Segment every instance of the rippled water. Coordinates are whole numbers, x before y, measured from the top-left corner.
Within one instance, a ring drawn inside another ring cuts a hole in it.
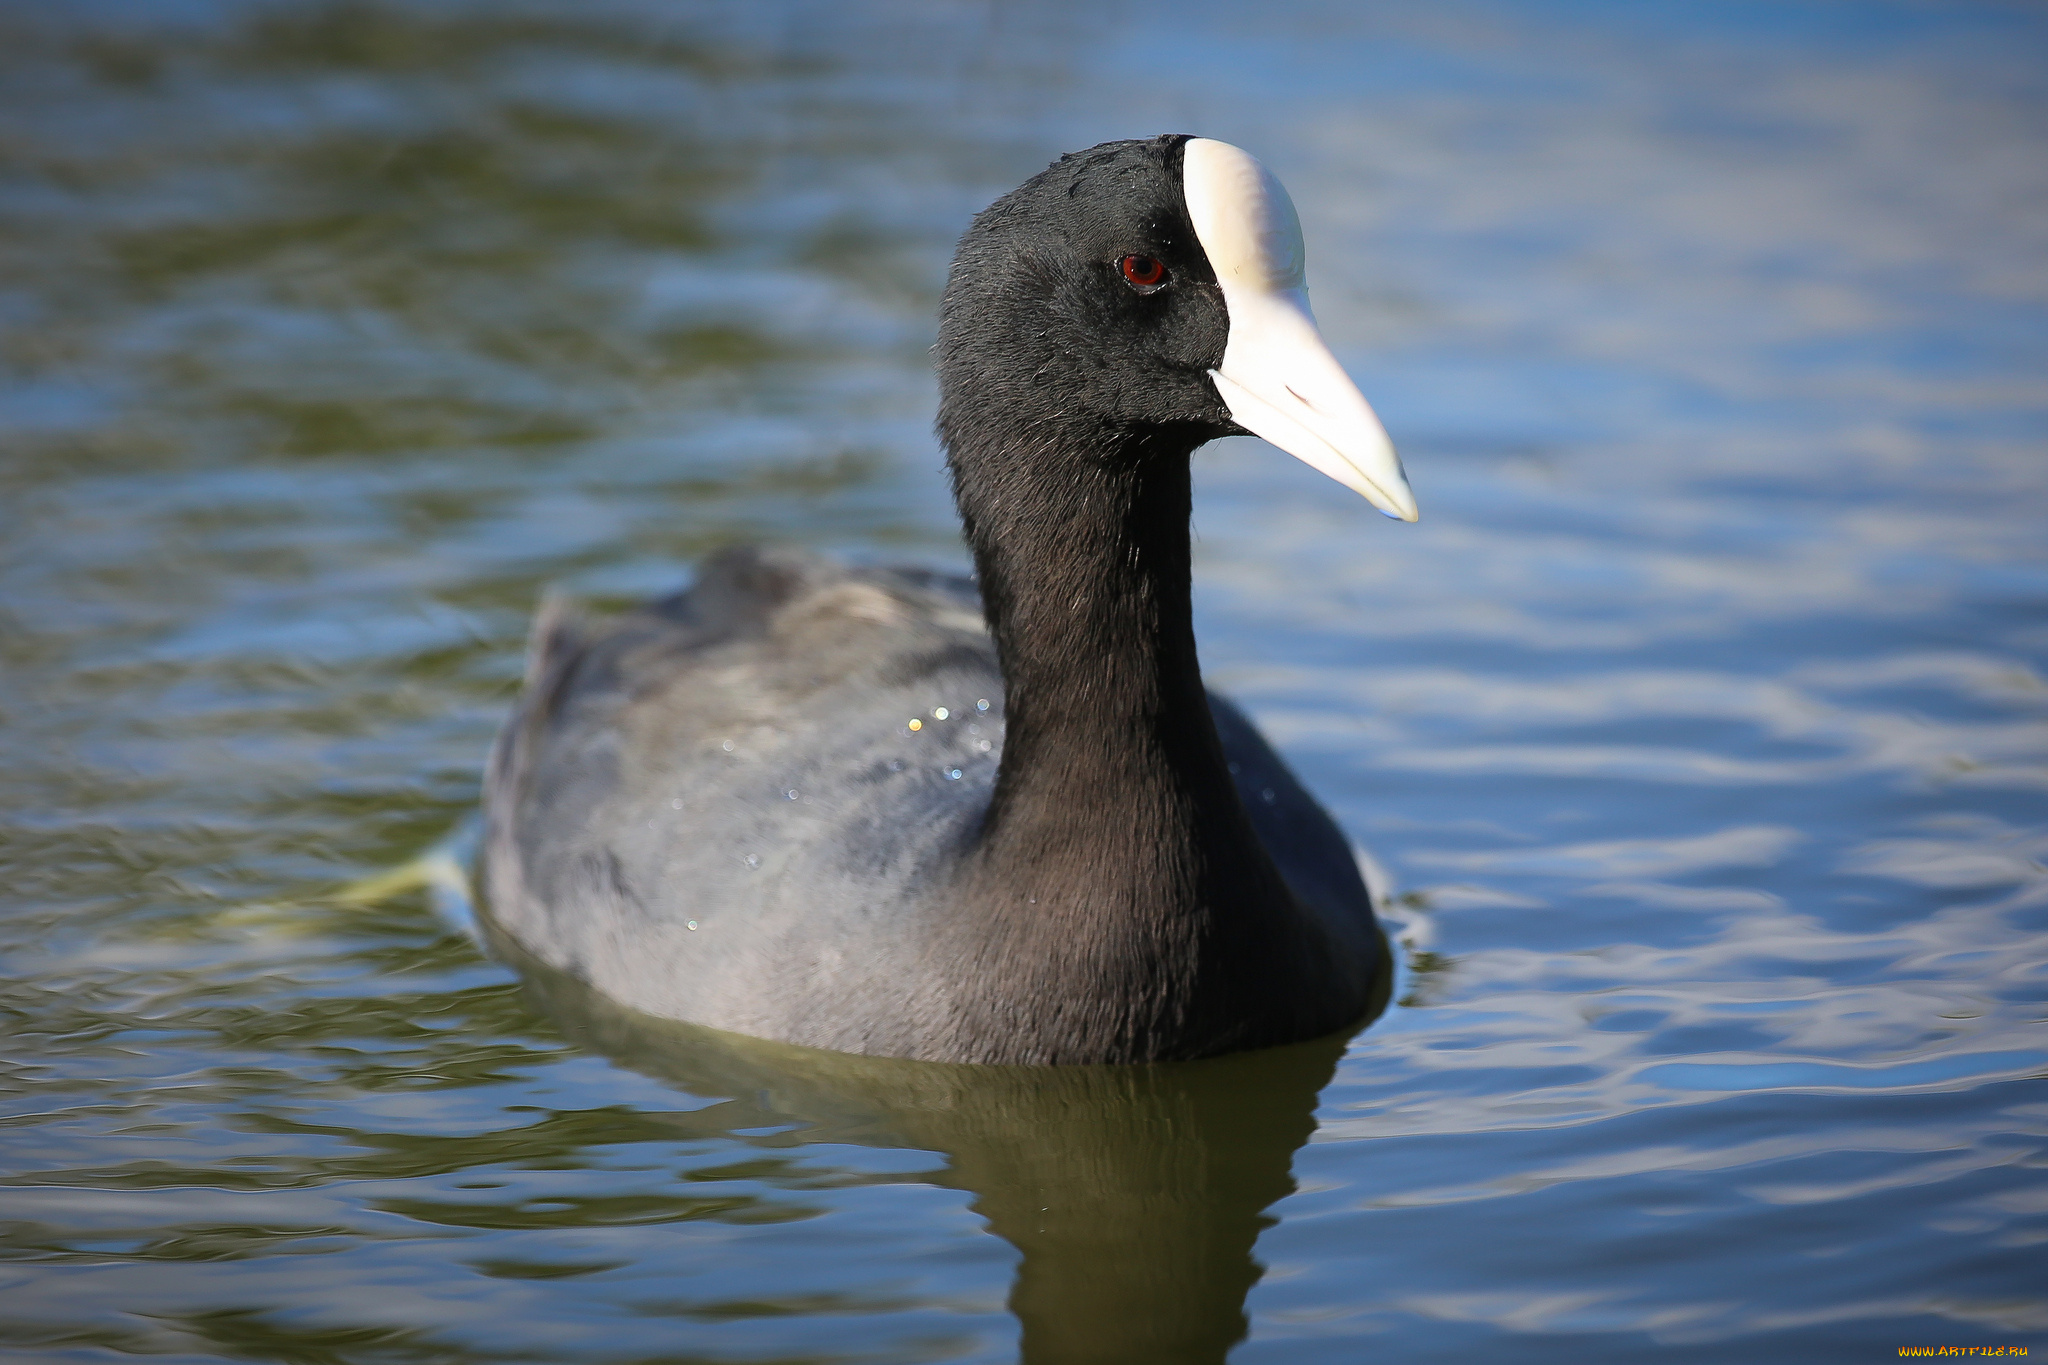
[[[0,1000],[7,1036],[0,1166],[0,1337],[20,1359],[910,1361],[1033,1360],[1853,1360],[1912,1344],[2048,1344],[2048,870],[2048,394],[2048,18],[2023,5],[1128,6],[71,3],[0,8],[0,431]],[[962,562],[929,433],[931,316],[950,243],[973,209],[1069,147],[1176,127],[1243,142],[1277,167],[1301,206],[1319,315],[1406,453],[1425,519],[1407,528],[1250,440],[1198,457],[1198,604],[1206,661],[1398,881],[1405,970],[1387,1014],[1347,1044],[1143,1071],[1014,1072],[849,1062],[635,1024],[557,981],[521,981],[435,917],[424,892],[353,904],[335,889],[400,864],[460,827],[517,677],[526,613],[547,584],[607,600],[674,585],[707,547],[765,535],[874,559]]]

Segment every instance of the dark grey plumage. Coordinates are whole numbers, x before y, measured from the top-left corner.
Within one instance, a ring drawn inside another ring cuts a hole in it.
[[[1197,1056],[1318,1037],[1360,1017],[1386,956],[1347,842],[1240,713],[1202,688],[1189,613],[1189,455],[1200,442],[1236,430],[1205,374],[1221,357],[1229,322],[1179,196],[1179,138],[1157,138],[1068,157],[978,217],[959,251],[941,319],[941,425],[980,586],[912,570],[847,570],[801,554],[742,549],[710,561],[691,590],[595,628],[550,611],[537,627],[527,693],[495,749],[486,789],[489,916],[528,952],[633,1008],[722,1029],[844,1051],[954,1062],[1120,1062]],[[1174,288],[1142,294],[1118,283],[1114,262],[1135,250],[1171,266]]]

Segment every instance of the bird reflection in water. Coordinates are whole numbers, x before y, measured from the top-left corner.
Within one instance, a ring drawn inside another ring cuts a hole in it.
[[[992,1066],[919,1062],[852,1055],[759,1040],[628,1011],[494,936],[493,949],[522,971],[533,1000],[575,1042],[693,1095],[731,1097],[695,1116],[712,1124],[707,1137],[801,1124],[801,1141],[938,1152],[947,1162],[928,1179],[972,1195],[974,1211],[1022,1255],[1007,1303],[1022,1327],[1022,1360],[1038,1365],[1220,1362],[1248,1330],[1245,1296],[1263,1272],[1253,1250],[1270,1206],[1295,1190],[1291,1158],[1315,1128],[1315,1104],[1352,1035],[1386,1007],[1385,981],[1367,1018],[1340,1034],[1299,1044],[1194,1062],[1125,1066]]]

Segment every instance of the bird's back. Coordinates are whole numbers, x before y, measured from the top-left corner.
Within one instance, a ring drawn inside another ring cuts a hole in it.
[[[628,1006],[656,1015],[813,1046],[894,1056],[957,1056],[966,1044],[948,1037],[963,972],[1000,970],[1000,964],[933,960],[942,920],[974,911],[951,896],[953,873],[971,850],[993,792],[1003,748],[1003,682],[972,583],[912,569],[847,569],[801,553],[742,548],[709,560],[692,589],[595,626],[554,605],[536,623],[525,696],[494,750],[486,782],[486,883],[491,924],[530,953]],[[1239,712],[1212,696],[1217,727],[1251,821],[1299,900],[1347,935],[1371,931],[1370,903],[1345,839]]]

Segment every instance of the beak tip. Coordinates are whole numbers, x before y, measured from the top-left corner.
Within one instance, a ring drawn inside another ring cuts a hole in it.
[[[1387,518],[1406,523],[1415,523],[1419,518],[1419,508],[1413,494],[1403,482],[1397,493],[1390,493],[1384,486],[1369,482],[1358,490]]]

